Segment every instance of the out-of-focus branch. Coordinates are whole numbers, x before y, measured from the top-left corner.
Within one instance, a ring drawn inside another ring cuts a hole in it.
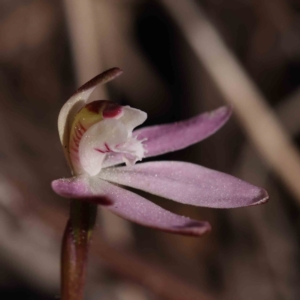
[[[300,106],[300,90],[298,90],[290,96],[281,102],[275,109],[275,111],[280,121],[285,128],[291,136],[294,136],[300,132],[300,120],[299,116]],[[242,177],[251,181],[256,181],[256,184],[260,184],[263,185],[267,180],[268,170],[262,166],[261,161],[257,158],[256,154],[252,149],[250,145],[246,144],[243,148],[239,166],[239,170],[238,172]],[[255,174],[255,178],[250,178],[251,170],[255,169],[257,171],[252,174]]]
[[[200,8],[192,0],[181,1],[161,0],[164,6],[174,18],[187,41],[212,78],[222,94],[225,100],[234,107],[235,112],[249,137],[264,159],[277,174],[300,202],[300,186],[298,180],[300,177],[300,157],[295,147],[291,142],[287,133],[282,127],[278,121],[272,110],[268,107],[267,102],[227,47],[214,27],[204,15]]]
[[[70,36],[70,40],[72,48],[74,63],[78,85],[81,85],[102,71],[100,44],[96,30],[93,2],[90,0],[80,1],[82,0],[64,0],[65,9]],[[101,96],[105,98],[106,93],[103,88],[101,91]]]

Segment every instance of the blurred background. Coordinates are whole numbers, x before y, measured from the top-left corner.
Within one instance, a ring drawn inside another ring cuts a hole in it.
[[[249,300],[300,299],[299,210],[300,206],[300,6],[297,0],[187,0],[181,1],[159,0],[1,0],[0,21],[0,271],[0,299],[59,299],[59,262],[61,237],[68,215],[68,202],[54,194],[50,187],[51,181],[69,174],[58,137],[57,116],[62,105],[79,86],[94,76],[111,67],[120,67],[124,72],[123,76],[94,93],[95,99],[108,99],[138,108],[148,113],[147,125],[178,121],[225,104],[234,106],[233,117],[218,133],[203,142],[183,150],[157,158],[189,161],[232,174],[267,189],[271,199],[267,205],[231,210],[217,210],[185,206],[145,194],[145,197],[174,212],[210,222],[214,230],[202,238],[182,237],[137,226],[100,210],[92,245],[86,299],[133,300],[200,300],[227,299]]]

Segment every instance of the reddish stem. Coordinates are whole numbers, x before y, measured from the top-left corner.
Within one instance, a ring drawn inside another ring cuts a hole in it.
[[[92,230],[94,226],[97,209],[95,205],[83,202],[80,200],[73,200],[71,203],[70,218],[67,223],[63,238],[61,260],[61,300],[82,300],[84,296],[84,290],[88,252],[90,243]]]

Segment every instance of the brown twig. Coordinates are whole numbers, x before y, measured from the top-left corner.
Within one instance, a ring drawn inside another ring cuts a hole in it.
[[[73,56],[77,79],[77,83],[80,85],[87,81],[100,72],[102,68],[100,46],[94,20],[94,11],[93,2],[90,0],[83,1],[77,0],[64,0],[64,5],[66,14],[66,18],[70,34],[70,39],[72,47]],[[101,90],[101,98],[106,96],[105,90]]]

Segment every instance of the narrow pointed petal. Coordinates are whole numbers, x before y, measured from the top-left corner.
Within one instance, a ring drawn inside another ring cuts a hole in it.
[[[230,116],[232,111],[231,107],[222,107],[213,111],[204,113],[190,119],[183,121],[169,124],[147,127],[134,131],[134,136],[137,136],[139,140],[145,140],[143,143],[145,151],[145,157],[151,157],[179,150],[201,141],[213,134],[218,130],[226,123]],[[118,155],[112,155],[107,157],[102,167],[108,167],[122,163],[121,157]]]
[[[93,191],[90,185],[90,178],[85,176],[79,177],[66,178],[63,178],[52,181],[51,185],[54,192],[61,196],[61,197],[73,199],[80,199],[103,205],[111,205],[113,201],[106,197],[102,194],[100,195],[96,192]]]
[[[138,189],[185,204],[215,208],[233,208],[260,204],[266,202],[268,198],[267,192],[263,189],[252,185],[232,176],[200,166],[194,164],[182,162],[151,162],[139,164],[131,167],[118,167],[105,169],[98,175],[103,179],[108,181]]]
[[[143,128],[136,131],[134,133],[140,140],[145,139],[144,145],[146,152],[146,157],[151,157],[182,149],[199,142],[210,136],[222,127],[228,120],[231,114],[231,107],[222,107],[210,112],[204,113],[190,119],[176,123]]]
[[[60,139],[67,159],[69,163],[68,153],[67,152],[70,127],[73,121],[76,114],[84,105],[88,103],[88,99],[96,87],[96,86],[100,84],[104,84],[122,74],[121,70],[117,68],[112,68],[98,75],[86,83],[78,89],[75,93],[64,105],[61,110],[59,114],[58,121],[58,128]]]
[[[138,195],[112,184],[95,177],[87,179],[83,178],[60,179],[53,182],[52,186],[55,192],[64,197],[81,198],[99,204],[105,204],[105,207],[112,212],[126,219],[142,225],[178,234],[199,236],[211,230],[209,223],[197,221],[186,217],[177,215],[166,210]]]

